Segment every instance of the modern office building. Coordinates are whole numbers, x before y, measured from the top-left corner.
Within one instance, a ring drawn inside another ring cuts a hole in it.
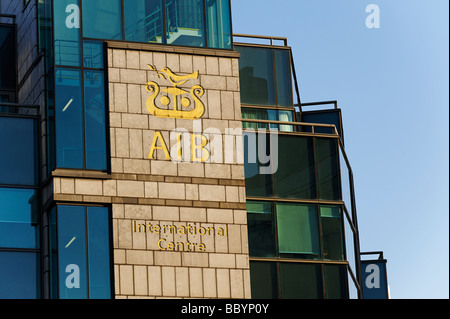
[[[335,102],[301,103],[291,50],[284,38],[232,35],[230,0],[0,0],[0,209],[0,298],[78,298],[362,298],[358,228],[351,167],[345,153],[341,111]]]

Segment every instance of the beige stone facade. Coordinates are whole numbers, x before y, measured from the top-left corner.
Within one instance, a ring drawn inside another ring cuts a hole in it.
[[[82,202],[111,205],[116,298],[250,298],[250,283],[244,174],[241,127],[238,57],[235,52],[172,47],[170,52],[164,47],[115,43],[109,43],[108,56],[111,173],[91,173],[83,171],[58,170],[53,173],[53,200],[60,202]],[[194,85],[200,85],[205,91],[200,98],[206,109],[201,119],[165,118],[151,115],[146,105],[151,94],[146,88],[148,81],[158,82],[162,91],[174,86],[166,76],[159,75],[151,66],[160,71],[167,67],[181,78],[198,71],[198,77],[178,86],[187,91]],[[203,148],[197,148],[197,154],[208,151],[210,156],[206,162],[192,160],[192,138],[195,134],[203,137],[210,143]],[[152,144],[161,146],[161,139],[155,140],[155,132],[160,132],[172,156],[181,145],[183,162],[168,160],[163,149],[157,147],[151,155]],[[182,140],[177,140],[175,130],[183,129]],[[209,147],[214,142],[215,148]]]

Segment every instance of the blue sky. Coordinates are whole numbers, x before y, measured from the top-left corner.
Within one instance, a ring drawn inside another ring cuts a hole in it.
[[[440,0],[232,0],[233,22],[234,33],[239,33],[287,37],[293,51],[302,102],[337,100],[342,111],[347,153],[354,171],[361,251],[383,250],[388,263],[388,279],[392,298],[449,298],[449,70],[449,0]],[[380,29],[366,28],[366,7],[371,3],[380,7]]]

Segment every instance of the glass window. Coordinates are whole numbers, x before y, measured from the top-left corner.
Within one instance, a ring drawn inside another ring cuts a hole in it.
[[[275,58],[276,76],[277,98],[277,102],[278,106],[289,107],[293,106],[292,78],[291,73],[291,64],[290,51],[282,49],[274,49]]]
[[[88,242],[89,276],[89,297],[92,299],[107,299],[111,297],[111,285],[110,262],[110,247],[109,224],[109,216],[108,209],[104,207],[87,207]]]
[[[324,265],[324,270],[325,292],[325,299],[348,299],[347,278],[347,270],[345,265]]]
[[[106,162],[106,128],[105,99],[104,76],[104,71],[90,71],[84,70],[84,94],[85,142],[86,169],[101,170],[105,170],[107,165]]]
[[[83,112],[81,74],[81,70],[63,69],[56,69],[55,91],[56,137],[57,167],[68,168],[84,169],[83,148]]]
[[[316,150],[317,170],[318,180],[319,198],[325,200],[341,200],[340,182],[339,173],[340,172],[339,165],[339,156],[337,143],[337,139],[325,138],[316,138]]]
[[[36,185],[38,181],[39,160],[38,158],[37,121],[33,119],[4,117],[0,117],[0,149],[2,153],[0,157],[0,184],[25,185]]]
[[[122,40],[122,27],[121,0],[82,0],[83,36],[86,38],[101,39]]]
[[[76,66],[80,66],[80,23],[79,0],[62,0],[58,1],[53,1],[54,19],[54,39],[55,61],[55,65]]]
[[[109,224],[109,210],[105,207],[93,207],[61,205],[57,207],[57,223],[56,227],[58,246],[57,255],[58,265],[59,299],[111,299],[110,247]]]
[[[276,196],[281,198],[304,199],[312,199],[316,198],[316,191],[314,163],[313,139],[309,137],[292,136],[284,135],[278,135],[278,141],[279,145],[278,168],[274,175],[275,188]]]
[[[0,251],[0,299],[36,299],[40,298],[40,284],[39,271],[40,259],[39,254],[32,252],[12,252]]]
[[[214,48],[225,49],[232,49],[231,28],[231,22],[230,7],[229,0],[210,0],[206,2],[207,27],[208,37],[208,47]]]
[[[280,263],[280,280],[282,299],[323,299],[322,276],[321,265],[292,263]]]
[[[240,52],[241,56],[239,61],[240,75],[241,101],[244,104],[263,105],[267,106],[276,104],[275,85],[275,79],[273,63],[273,51],[272,49],[237,46],[236,50]]]
[[[103,43],[98,41],[83,41],[83,66],[86,68],[92,68],[103,69],[104,67]]]
[[[85,208],[82,206],[59,206],[57,219],[58,243],[59,286],[59,297],[62,299],[83,299],[87,298],[87,292],[86,237],[85,217],[84,212]]]
[[[251,290],[251,294],[253,299],[277,299],[279,294],[278,293],[277,266],[277,264],[273,262],[257,262],[251,261],[250,264]]]
[[[275,228],[273,206],[274,206],[272,202],[265,202],[247,201],[247,217],[248,223],[249,245],[249,252],[250,256],[259,257],[272,257],[276,256],[276,245]]]
[[[271,154],[270,147],[270,134],[263,133],[259,134],[245,132],[243,135],[245,153],[244,156],[244,165],[246,181],[246,196],[269,197],[273,196],[272,178],[272,174],[267,174],[264,169],[267,168],[270,163],[270,157],[267,163],[262,163],[261,160],[266,160],[260,156],[267,156],[267,154]]]
[[[277,121],[277,110],[266,109],[246,108],[242,108],[242,119],[261,120]],[[250,128],[257,129],[259,128],[268,129],[267,123],[259,123],[243,122],[243,128]],[[277,128],[278,125],[272,123],[271,127]]]
[[[163,14],[163,9],[162,0],[124,0],[125,39],[127,41],[145,42],[154,43],[163,43],[164,39]]]
[[[4,248],[39,249],[39,235],[38,212],[38,202],[36,190],[26,189],[4,188],[0,188],[0,247]]]
[[[345,260],[344,252],[343,231],[342,226],[342,212],[340,206],[336,206],[320,205],[321,220],[322,232],[323,254],[323,259],[334,260]]]
[[[165,0],[166,10],[166,14],[165,18],[166,24],[166,40],[167,44],[184,46],[205,47],[205,31],[204,8],[203,3],[197,0]]]
[[[318,222],[316,205],[310,205],[286,203],[280,203],[276,205],[278,240],[278,245],[280,256],[291,258],[314,259],[320,259],[320,254],[319,227]]]
[[[294,122],[294,116],[292,111],[284,111],[280,110],[279,112],[278,110],[279,121],[288,122]],[[294,132],[294,126],[292,125],[284,125],[280,124],[279,126],[279,130],[283,132]]]
[[[15,90],[16,86],[16,54],[15,35],[15,31],[14,27],[1,25],[0,28],[0,89],[8,89]]]

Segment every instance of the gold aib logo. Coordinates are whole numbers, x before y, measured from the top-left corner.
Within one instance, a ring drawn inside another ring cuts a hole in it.
[[[161,90],[158,83],[151,81],[147,83],[146,90],[153,94],[147,99],[146,106],[150,114],[158,117],[171,118],[192,119],[190,120],[200,119],[203,115],[205,111],[205,107],[200,97],[204,95],[204,88],[199,85],[195,85],[190,88],[190,92],[180,88],[178,86],[182,85],[192,79],[198,79],[199,73],[198,71],[191,74],[182,76],[175,74],[168,66],[158,71],[153,65],[147,65],[151,70],[157,72],[158,77],[168,80],[174,86]],[[159,101],[163,107],[167,107],[167,109],[163,109],[158,107],[155,102],[161,91],[168,94],[162,96]],[[183,95],[187,94],[190,93],[190,97],[180,97]],[[187,110],[192,104],[194,103],[193,109]],[[168,109],[172,103],[173,109]]]

